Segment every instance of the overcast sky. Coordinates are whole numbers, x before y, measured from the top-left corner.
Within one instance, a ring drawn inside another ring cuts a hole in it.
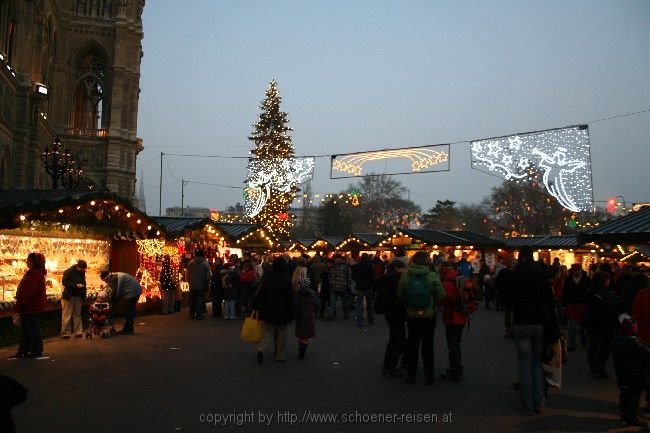
[[[138,131],[146,149],[137,157],[138,181],[144,183],[148,213],[157,215],[161,152],[246,157],[253,144],[247,139],[259,114],[259,105],[272,78],[276,79],[293,132],[296,155],[333,154],[454,142],[581,124],[621,114],[650,109],[650,1],[399,1],[280,1],[159,0],[147,2],[143,16],[144,32]],[[620,194],[629,203],[650,200],[650,112],[589,124],[595,201]],[[164,165],[162,208],[181,205],[181,179],[238,187],[230,188],[193,184],[185,186],[185,205],[222,209],[242,199],[245,159],[184,158],[168,156]],[[501,179],[471,169],[469,143],[452,144],[450,172],[395,176],[409,189],[411,199],[427,210],[440,198],[462,202],[479,202]],[[312,188],[317,193],[339,192],[358,179],[330,180],[329,158],[318,158]]]

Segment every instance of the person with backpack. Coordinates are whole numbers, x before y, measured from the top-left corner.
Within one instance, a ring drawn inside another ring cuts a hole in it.
[[[469,315],[476,311],[478,304],[476,297],[472,279],[465,277],[461,277],[458,272],[454,270],[448,262],[444,262],[440,268],[440,274],[446,295],[442,320],[445,326],[447,344],[449,360],[449,368],[444,371],[446,372],[441,374],[441,379],[457,382],[461,380],[463,372],[463,367],[461,363],[461,347],[462,333],[465,326],[469,321]]]
[[[431,272],[428,265],[429,257],[425,251],[418,251],[413,257],[412,262],[407,271],[401,276],[398,286],[397,297],[405,302],[408,317],[407,358],[408,368],[406,381],[410,384],[415,384],[415,379],[418,367],[418,353],[421,345],[426,383],[429,387],[434,384],[434,352],[433,345],[435,325],[435,314],[434,303],[443,301],[446,296],[439,277],[435,272]]]
[[[406,311],[404,302],[397,297],[397,290],[400,279],[403,273],[406,272],[407,268],[402,261],[394,260],[388,266],[386,274],[379,277],[376,282],[377,288],[377,297],[375,305],[375,312],[378,314],[384,314],[389,330],[389,338],[385,353],[383,366],[381,374],[387,377],[403,377],[404,375],[397,368],[398,363],[400,356],[404,357],[406,345],[406,334],[405,323],[408,318]]]

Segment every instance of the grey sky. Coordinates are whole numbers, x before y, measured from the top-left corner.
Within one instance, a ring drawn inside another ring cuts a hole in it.
[[[269,1],[159,0],[147,2],[143,17],[144,34],[138,133],[146,147],[138,158],[138,180],[144,182],[148,213],[158,213],[159,152],[246,156],[253,143],[247,140],[269,81],[275,77],[294,131],[292,136],[297,155],[327,154],[446,143],[579,124],[624,113],[650,109],[650,1],[356,1]],[[650,113],[590,124],[595,200],[621,194],[627,203],[650,200]],[[411,198],[426,211],[438,198],[477,203],[501,180],[470,168],[469,143],[452,145],[450,172],[396,176],[410,190]],[[240,187],[246,176],[245,160],[168,157],[175,178]],[[243,199],[240,190],[191,184],[186,186],[185,205],[221,208]],[[329,180],[329,158],[318,159],[312,189],[318,193],[339,192],[356,179]],[[181,187],[165,165],[162,208],[179,205]]]

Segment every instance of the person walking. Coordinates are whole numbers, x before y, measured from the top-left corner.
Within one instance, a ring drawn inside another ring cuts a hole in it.
[[[64,271],[62,278],[63,291],[61,296],[62,314],[61,337],[68,340],[73,332],[77,338],[83,337],[83,327],[81,317],[81,308],[86,297],[86,281],[85,274],[87,267],[87,262],[83,260],[79,260],[76,264]]]
[[[210,299],[212,306],[212,315],[214,318],[218,318],[222,317],[222,304],[224,297],[224,291],[221,278],[221,272],[223,268],[222,259],[217,257],[211,267]]]
[[[304,359],[310,340],[316,336],[315,326],[316,322],[316,314],[318,310],[318,301],[315,294],[311,289],[311,284],[309,278],[303,277],[299,282],[300,287],[295,297],[296,307],[295,336],[299,341],[299,359]]]
[[[136,312],[136,305],[139,298],[142,293],[142,289],[137,279],[127,273],[119,272],[111,272],[106,270],[101,272],[100,277],[107,285],[111,290],[111,295],[112,303],[119,299],[125,299],[126,303],[125,314],[125,322],[121,330],[116,333],[119,335],[128,335],[134,333],[134,320]]]
[[[571,352],[575,351],[577,343],[577,336],[580,336],[582,347],[586,347],[586,334],[584,324],[586,310],[587,294],[591,287],[591,279],[578,263],[571,264],[570,274],[566,277],[562,291],[562,303],[566,308],[566,316],[568,331],[568,339],[567,350]]]
[[[16,354],[10,357],[10,359],[21,358],[36,358],[42,356],[43,348],[43,342],[39,322],[39,314],[47,308],[46,301],[45,276],[47,272],[45,269],[45,258],[42,254],[36,253],[30,253],[26,260],[28,270],[22,278],[17,288],[16,297],[16,302],[13,308],[14,320],[15,324],[18,320],[21,331],[21,338],[18,350]]]
[[[238,278],[238,273],[236,272],[235,263],[230,261],[221,269],[221,283],[224,293],[224,307],[223,318],[226,320],[233,320],[237,318],[237,310],[236,306],[239,292],[238,289],[239,285]]]
[[[434,303],[445,300],[445,293],[438,275],[430,271],[427,252],[417,251],[413,257],[412,262],[407,271],[401,277],[398,285],[397,296],[405,302],[408,319],[407,355],[408,371],[406,381],[410,384],[415,384],[415,380],[418,364],[420,345],[422,346],[422,354],[426,384],[430,386],[434,384],[434,352],[433,345],[435,326],[435,314]]]
[[[339,299],[342,307],[344,319],[348,319],[348,299],[347,292],[351,277],[351,273],[350,268],[347,264],[342,255],[336,254],[334,257],[334,262],[332,266],[329,270],[328,281],[329,281],[330,293],[329,312],[327,318],[329,320],[336,319],[336,306]]]
[[[406,346],[406,332],[405,323],[408,318],[404,302],[397,297],[397,290],[401,276],[407,269],[406,265],[401,261],[395,260],[388,265],[386,274],[379,277],[376,282],[377,288],[377,298],[375,306],[383,309],[385,318],[389,331],[389,339],[386,347],[381,375],[388,377],[402,377],[405,375],[397,369],[398,364],[400,357],[404,357]]]
[[[273,262],[271,270],[265,275],[255,298],[255,306],[258,310],[260,319],[265,323],[265,332],[257,350],[257,363],[262,365],[264,357],[264,353],[272,339],[274,343],[274,360],[280,362],[285,360],[286,333],[287,325],[295,318],[295,299],[291,284],[291,279],[288,262],[282,257],[276,257]]]
[[[203,250],[197,248],[194,252],[194,259],[189,262],[185,271],[185,280],[189,283],[190,295],[190,317],[199,320],[203,319],[205,307],[204,293],[209,289],[211,274],[210,267],[205,259]]]
[[[177,282],[175,273],[171,263],[170,256],[167,254],[163,256],[160,274],[160,288],[162,295],[162,314],[174,314],[174,298]]]
[[[512,306],[513,314],[513,333],[518,356],[519,387],[521,402],[521,411],[527,414],[538,413],[544,411],[545,403],[544,381],[542,367],[542,354],[544,346],[544,326],[552,327],[553,323],[557,326],[553,318],[553,300],[550,282],[545,273],[534,260],[532,248],[524,246],[520,250],[512,284],[507,286],[507,298]]]
[[[648,277],[644,275],[645,277],[645,288],[639,290],[634,299],[631,309],[631,314],[638,326],[638,334],[639,339],[643,340],[646,344],[650,345],[650,287],[648,283]],[[645,389],[646,412],[650,412],[650,384],[649,382]]]
[[[373,308],[374,296],[374,286],[375,272],[370,258],[367,253],[363,253],[359,262],[352,267],[352,278],[356,285],[357,296],[356,303],[356,325],[360,327],[363,326],[364,316],[364,305],[363,301],[365,297],[368,324],[374,324],[374,312]]]
[[[440,377],[444,380],[455,381],[460,381],[463,374],[463,367],[461,361],[461,343],[463,330],[468,320],[468,316],[463,313],[461,294],[456,282],[459,273],[453,269],[448,262],[444,262],[440,268],[440,275],[443,287],[446,295],[444,303],[444,307],[442,320],[445,327],[445,331],[448,351],[449,367]]]
[[[591,377],[596,378],[608,378],[612,376],[606,371],[605,366],[611,354],[611,348],[618,325],[618,318],[620,306],[620,301],[610,287],[610,274],[603,271],[596,271],[592,277],[590,290],[587,294],[585,323],[587,330],[587,355]]]

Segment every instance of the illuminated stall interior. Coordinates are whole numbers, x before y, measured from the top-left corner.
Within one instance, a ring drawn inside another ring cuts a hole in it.
[[[62,290],[61,279],[64,271],[82,258],[89,264],[86,274],[88,292],[91,297],[103,285],[98,275],[110,265],[112,270],[135,274],[135,240],[162,237],[160,229],[148,217],[122,198],[111,194],[90,191],[48,190],[23,190],[19,191],[0,191],[0,300],[2,308],[8,308],[13,304],[17,285],[27,269],[25,259],[30,252],[38,252],[44,254],[46,258],[48,300],[52,302],[59,301]]]
[[[543,259],[545,263],[550,264],[555,258],[559,259],[560,265],[564,265],[568,267],[575,263],[581,264],[584,269],[588,269],[591,264],[597,262],[607,251],[600,246],[593,243],[584,245],[580,245],[577,237],[572,235],[565,235],[561,236],[516,237],[505,240],[506,249],[517,256],[517,252],[524,246],[532,247],[535,260]]]
[[[218,257],[226,261],[234,254],[241,258],[246,252],[267,252],[274,247],[274,243],[264,230],[253,224],[220,222],[207,218],[185,217],[151,217],[155,222],[165,229],[166,239],[164,245],[157,245],[158,251],[140,255],[139,267],[151,274],[152,284],[157,284],[162,254],[169,254],[172,264],[180,278],[180,272],[187,264],[192,257],[194,250],[201,249],[205,252],[207,260],[211,263]],[[185,291],[189,290],[186,284],[181,283],[181,288]]]
[[[480,234],[468,231],[444,231],[421,229],[401,229],[378,243],[378,248],[393,253],[399,248],[404,249],[409,258],[418,250],[427,250],[431,256],[437,255],[447,261],[452,255],[459,259],[464,251],[473,258],[478,251],[490,267],[495,264],[499,248],[503,247],[503,242]]]

